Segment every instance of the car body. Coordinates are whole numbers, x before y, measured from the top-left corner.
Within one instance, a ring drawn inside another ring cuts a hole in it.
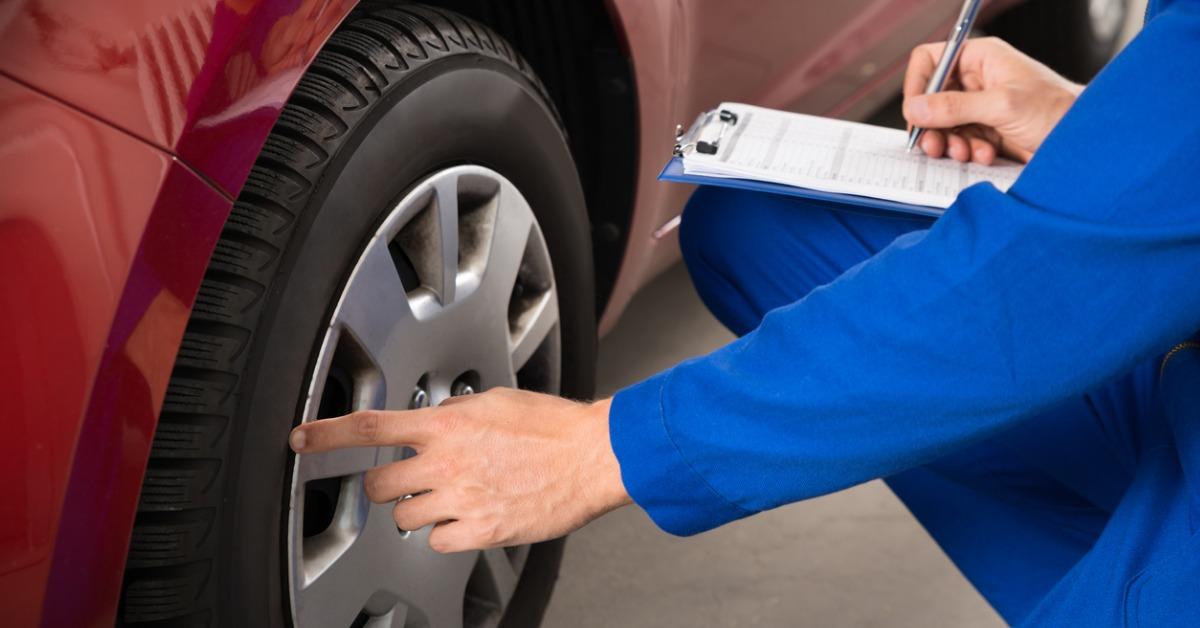
[[[106,4],[73,0],[5,0],[0,5],[0,318],[4,341],[0,372],[6,405],[0,467],[7,471],[0,522],[0,605],[7,625],[108,626],[114,622],[132,521],[163,395],[196,292],[223,223],[281,109],[321,45],[356,4],[355,0],[133,0]],[[678,258],[671,222],[680,212],[690,189],[656,182],[655,176],[671,150],[674,127],[723,99],[820,114],[862,119],[893,96],[910,47],[944,35],[956,11],[957,0],[856,0],[840,3],[763,0],[754,3],[654,0],[588,0],[590,16],[605,16],[600,28],[617,43],[624,64],[609,79],[631,81],[613,90],[632,114],[610,122],[627,134],[626,153],[612,156],[605,167],[624,169],[614,180],[625,183],[612,216],[615,268],[605,289],[601,333],[611,328],[634,293]],[[478,12],[569,12],[550,1],[506,8],[509,3],[456,2],[450,8]]]

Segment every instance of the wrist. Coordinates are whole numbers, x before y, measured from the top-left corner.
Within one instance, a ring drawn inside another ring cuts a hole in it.
[[[588,439],[592,447],[594,459],[592,466],[597,470],[593,478],[595,482],[593,494],[598,511],[597,516],[617,508],[631,504],[632,500],[625,487],[621,475],[620,464],[612,448],[609,429],[609,415],[612,403],[611,397],[585,405],[584,409],[590,433]]]

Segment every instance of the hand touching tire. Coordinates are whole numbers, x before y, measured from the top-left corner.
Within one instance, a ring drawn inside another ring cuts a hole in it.
[[[400,529],[413,530],[435,524],[428,540],[435,551],[450,552],[534,543],[565,535],[606,512],[631,502],[621,481],[619,465],[608,440],[608,401],[584,404],[523,390],[493,389],[480,394],[451,398],[438,407],[409,411],[367,411],[305,424],[292,431],[291,446],[299,453],[309,455],[347,447],[410,446],[418,455],[370,470],[364,480],[367,496],[375,503],[397,502],[392,515]]]

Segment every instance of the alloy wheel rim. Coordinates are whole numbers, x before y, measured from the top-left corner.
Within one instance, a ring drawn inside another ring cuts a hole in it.
[[[558,302],[548,248],[528,202],[511,182],[495,171],[470,164],[443,169],[420,182],[395,205],[359,256],[333,312],[313,370],[301,422],[361,409],[407,409],[418,403],[437,404],[451,395],[503,385],[559,393],[561,361]],[[428,546],[429,528],[410,532],[398,530],[392,519],[392,504],[371,504],[362,489],[363,471],[412,454],[411,449],[363,448],[294,457],[287,523],[289,602],[297,628],[364,627],[476,628],[496,625],[514,592],[528,554],[528,546],[442,555]]]

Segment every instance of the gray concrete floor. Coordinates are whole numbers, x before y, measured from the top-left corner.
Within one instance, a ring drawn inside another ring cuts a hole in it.
[[[981,628],[1005,625],[883,483],[873,482],[836,494],[778,509],[686,540],[662,533],[636,506],[609,514],[570,537],[559,583],[544,624],[547,628],[674,627],[758,626],[777,627],[930,627]],[[601,342],[597,393],[606,395],[687,358],[709,352],[733,338],[705,311],[681,266],[661,276],[635,300],[617,328]],[[1139,28],[1146,0],[1135,0],[1126,38]]]

